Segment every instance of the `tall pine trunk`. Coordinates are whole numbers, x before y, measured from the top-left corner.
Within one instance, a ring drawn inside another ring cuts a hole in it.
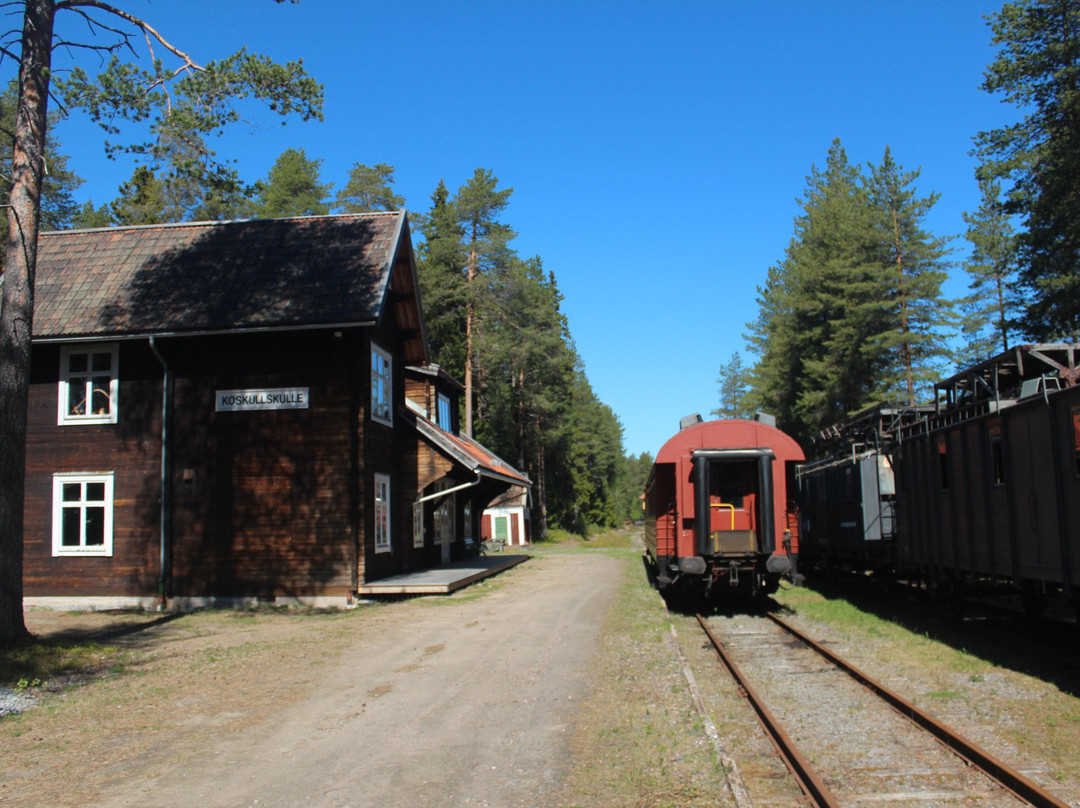
[[[14,137],[8,229],[0,310],[0,646],[27,635],[23,614],[23,535],[27,410],[30,370],[30,354],[41,186],[45,168],[44,153],[55,0],[26,0],[19,80],[19,98]]]

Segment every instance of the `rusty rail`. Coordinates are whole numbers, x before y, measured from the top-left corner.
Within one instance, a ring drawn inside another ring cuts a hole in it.
[[[1017,771],[900,696],[891,691],[773,614],[767,614],[769,618],[780,627],[844,671],[857,681],[887,702],[895,710],[934,736],[938,741],[972,765],[982,771],[1020,799],[1038,808],[1071,808],[1066,804]]]
[[[801,789],[820,808],[838,808],[841,804],[825,784],[757,694],[727,652],[723,644],[710,630],[700,613],[696,618],[712,644],[717,654],[736,682],[757,714],[760,722]]]

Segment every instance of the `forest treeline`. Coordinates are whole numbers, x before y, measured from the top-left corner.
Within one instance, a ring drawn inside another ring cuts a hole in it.
[[[983,88],[1017,107],[1019,122],[972,135],[980,206],[964,215],[966,257],[956,262],[954,238],[928,230],[927,219],[940,195],[917,191],[918,170],[904,170],[887,146],[879,164],[852,165],[839,138],[830,145],[823,165],[811,168],[789,245],[758,288],[757,317],[747,325],[746,339],[752,365],[736,350],[720,368],[718,416],[743,417],[759,409],[777,416],[778,424],[808,448],[821,431],[868,407],[880,404],[903,406],[932,400],[932,383],[1025,341],[1076,341],[1080,336],[1080,73],[1080,2],[1076,0],[1021,0],[988,17],[998,52],[984,74]],[[967,295],[947,300],[941,289],[951,270],[967,278]]]

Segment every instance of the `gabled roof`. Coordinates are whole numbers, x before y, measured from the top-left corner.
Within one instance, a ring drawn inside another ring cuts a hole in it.
[[[373,324],[393,305],[403,328],[414,333],[417,344],[407,351],[410,361],[426,361],[426,346],[416,289],[415,269],[405,212],[337,216],[194,223],[49,232],[39,237],[33,332],[35,340],[201,333]]]
[[[420,413],[414,413],[420,435],[453,460],[475,474],[501,480],[514,485],[531,486],[531,480],[524,474],[511,466],[476,441],[462,435],[455,435],[445,431]]]

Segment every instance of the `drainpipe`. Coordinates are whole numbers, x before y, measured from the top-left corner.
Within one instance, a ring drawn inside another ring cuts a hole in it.
[[[470,482],[424,496],[413,501],[413,505],[418,504],[448,495],[463,490],[477,486],[482,482],[482,476],[479,471],[474,471],[476,479]]]
[[[154,336],[149,337],[149,346],[163,368],[162,387],[162,418],[160,444],[161,448],[159,527],[160,543],[160,572],[158,586],[158,610],[163,611],[167,605],[169,574],[170,539],[168,514],[169,510],[168,442],[169,394],[172,377],[172,372],[167,362],[158,349]]]

